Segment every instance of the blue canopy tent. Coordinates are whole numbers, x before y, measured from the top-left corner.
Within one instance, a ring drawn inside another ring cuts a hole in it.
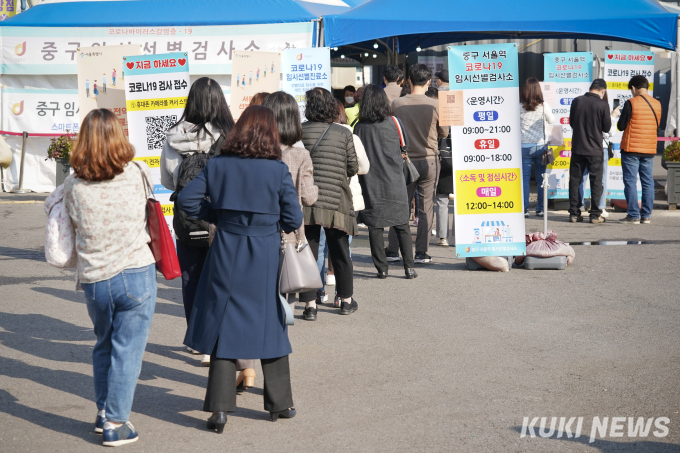
[[[324,16],[324,45],[333,47],[370,41],[380,38],[399,36],[399,52],[408,52],[416,49],[456,42],[486,39],[551,38],[560,39],[599,39],[623,41],[675,50],[677,33],[677,15],[666,10],[655,0],[573,0],[557,3],[553,0],[516,0],[512,2],[501,0],[429,0],[426,8],[402,0],[372,0],[343,13]]]
[[[236,1],[214,0],[134,0],[130,1],[92,1],[39,4],[18,15],[1,22],[0,26],[47,27],[142,27],[237,25],[308,22],[317,19],[326,14],[341,13],[360,3],[360,0],[338,0],[321,3],[298,0],[260,0]]]

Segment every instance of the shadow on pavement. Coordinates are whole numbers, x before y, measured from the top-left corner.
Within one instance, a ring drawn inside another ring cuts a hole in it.
[[[643,440],[646,438],[635,438],[641,440],[637,440],[626,442],[612,441],[596,438],[591,444],[589,440],[589,433],[582,433],[580,437],[576,438],[567,438],[565,433],[559,439],[557,431],[551,437],[536,437],[533,439],[550,439],[565,442],[569,442],[595,448],[604,453],[608,453],[615,452],[619,453],[648,452],[654,453],[671,452],[676,452],[680,451],[680,445],[668,443],[659,442],[652,440]],[[522,426],[516,426],[511,429],[518,433],[522,432]],[[534,427],[535,432],[538,433],[539,427]],[[654,438],[650,431],[650,437]]]
[[[77,438],[82,439],[92,444],[97,444],[101,443],[101,437],[94,433],[94,424],[81,421],[39,410],[20,404],[17,399],[5,390],[0,389],[0,411],[42,427],[73,436]]]

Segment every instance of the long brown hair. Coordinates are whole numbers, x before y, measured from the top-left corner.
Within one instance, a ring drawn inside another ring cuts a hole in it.
[[[249,158],[258,158],[274,160],[281,159],[282,154],[279,142],[279,135],[276,120],[273,112],[270,108],[258,105],[252,105],[245,109],[235,126],[227,138],[220,154],[232,155]]]
[[[249,104],[249,106],[256,105],[262,105],[264,101],[266,98],[270,93],[266,92],[259,92],[254,95],[251,100]]]
[[[99,109],[89,112],[81,124],[78,138],[70,157],[70,162],[77,177],[87,181],[107,181],[122,173],[125,166],[134,158],[135,152],[134,148],[129,142],[125,136],[121,125],[114,113],[106,109]]]
[[[527,111],[534,111],[537,107],[539,105],[543,104],[544,100],[539,82],[537,79],[532,77],[527,79],[520,92],[520,101],[521,103]]]

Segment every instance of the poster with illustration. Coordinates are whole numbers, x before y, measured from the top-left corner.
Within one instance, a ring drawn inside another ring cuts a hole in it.
[[[121,45],[82,47],[77,50],[78,92],[79,118],[81,122],[90,111],[94,109],[106,108],[114,112],[123,126],[126,136],[128,135],[128,124],[124,83],[125,71],[123,64],[123,56],[141,55],[142,48],[137,44],[132,45]]]
[[[191,84],[189,73],[189,64],[187,52],[176,52],[164,54],[135,56],[126,56],[124,60],[126,77],[125,84],[126,106],[130,123],[129,132],[129,140],[135,148],[135,160],[146,162],[151,170],[154,196],[161,203],[166,220],[172,232],[173,204],[170,200],[171,191],[162,186],[160,180],[160,158],[166,139],[166,131],[180,119],[183,114]]]
[[[451,134],[455,149],[453,161],[454,173],[456,257],[507,256],[520,256],[526,254],[525,226],[523,210],[521,133],[519,119],[518,49],[515,43],[455,46],[447,48],[451,90],[440,95],[440,105],[445,102],[448,112],[440,120],[449,119],[442,124],[451,125]]]
[[[235,121],[237,120],[248,105],[255,94],[262,92],[272,92],[280,90],[281,59],[281,54],[277,52],[237,51],[233,55],[231,86],[230,109]]]

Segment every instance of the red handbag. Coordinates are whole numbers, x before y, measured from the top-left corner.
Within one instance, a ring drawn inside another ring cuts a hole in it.
[[[181,276],[181,272],[176,251],[174,242],[163,213],[161,204],[153,196],[153,189],[141,167],[137,164],[143,178],[147,200],[147,221],[149,233],[151,240],[149,245],[155,260],[158,268],[167,281]]]

